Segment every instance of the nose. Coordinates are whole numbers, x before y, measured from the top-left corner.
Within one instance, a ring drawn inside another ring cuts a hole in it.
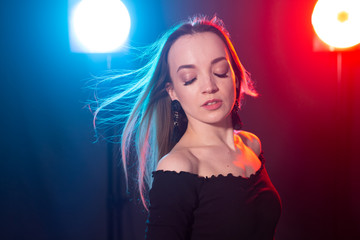
[[[204,81],[203,89],[203,93],[212,94],[212,93],[216,93],[219,89],[215,81],[212,77],[208,77],[207,80]]]

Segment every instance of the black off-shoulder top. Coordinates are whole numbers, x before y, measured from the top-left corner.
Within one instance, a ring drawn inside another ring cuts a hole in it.
[[[260,154],[261,168],[248,178],[237,176],[231,174],[207,177],[201,177],[196,174],[187,172],[163,171],[162,170],[153,172],[153,184],[149,194],[150,199],[149,216],[147,222],[146,239],[151,240],[267,240],[274,239],[275,229],[280,216],[281,208],[281,202],[278,193],[271,182],[265,168],[265,161],[262,154]]]

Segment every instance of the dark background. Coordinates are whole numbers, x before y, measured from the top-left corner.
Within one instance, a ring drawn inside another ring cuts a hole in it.
[[[310,19],[315,0],[301,1],[271,0],[174,1],[158,0],[150,1],[126,0],[132,20],[132,28],[129,43],[139,47],[152,42],[166,29],[183,19],[196,13],[212,15],[216,13],[224,20],[242,62],[251,73],[261,97],[255,99],[247,98],[242,113],[244,129],[253,132],[261,138],[267,162],[267,169],[282,198],[283,212],[278,227],[276,238],[280,240],[325,239],[360,239],[359,172],[360,96],[360,49],[342,53],[342,84],[337,85],[336,52],[312,50],[314,35]],[[83,89],[91,73],[97,74],[106,69],[106,56],[100,54],[93,56],[70,52],[68,37],[68,1],[13,1],[1,2],[0,11],[0,79],[0,124],[1,128],[0,179],[0,239],[106,239],[108,235],[107,202],[108,171],[107,166],[107,144],[103,141],[96,143],[92,126],[92,116],[82,103],[90,96]],[[120,239],[143,239],[146,214],[137,200],[136,194],[122,204],[122,217],[116,218],[120,208],[114,210],[116,227],[113,234]],[[126,53],[112,54],[112,68],[129,67]]]

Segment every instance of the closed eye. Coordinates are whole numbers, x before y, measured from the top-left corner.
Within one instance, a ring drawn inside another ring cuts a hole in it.
[[[184,85],[187,86],[185,85],[190,85],[192,83],[197,79],[195,78],[194,78],[190,80],[185,82]]]
[[[228,77],[227,73],[221,74],[214,73],[214,75],[221,78],[225,78]]]

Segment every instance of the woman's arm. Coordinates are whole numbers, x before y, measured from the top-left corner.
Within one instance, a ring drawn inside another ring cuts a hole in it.
[[[173,171],[166,171],[160,170],[153,173],[154,179],[152,188],[149,195],[150,199],[149,216],[147,221],[146,240],[160,240],[164,239],[179,240],[183,240],[190,239],[193,220],[193,212],[197,204],[196,183],[198,179],[193,175],[182,172],[178,173]]]
[[[196,185],[197,179],[195,175],[189,174],[194,170],[190,160],[183,151],[173,151],[161,159],[157,167],[157,171],[153,173],[154,181],[149,195],[150,199],[149,215],[147,225],[146,239],[151,240],[159,240],[163,239],[180,240],[190,239],[191,229],[193,218],[193,212],[196,205],[197,194],[196,193]]]

